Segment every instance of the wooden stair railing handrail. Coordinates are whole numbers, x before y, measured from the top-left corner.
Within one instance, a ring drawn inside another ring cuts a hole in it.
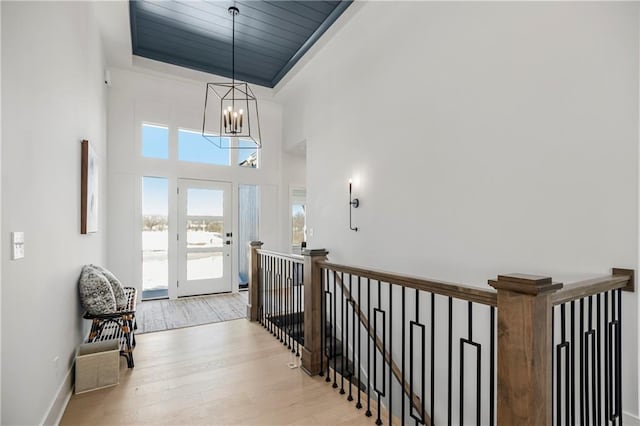
[[[320,261],[319,266],[327,269],[354,275],[379,281],[385,282],[436,294],[496,307],[497,305],[497,294],[495,291],[466,285],[449,282],[393,273],[372,269],[349,266],[325,261]]]
[[[550,276],[537,276],[517,273],[500,275],[488,282],[496,291],[460,284],[332,263],[327,260],[327,250],[306,250],[303,262],[304,266],[305,314],[305,344],[302,355],[302,368],[311,376],[321,372],[322,357],[321,330],[321,301],[322,269],[339,272],[445,296],[496,307],[497,317],[497,356],[496,411],[498,424],[510,425],[515,424],[528,425],[551,424],[553,411],[552,388],[553,356],[553,310],[556,305],[615,290],[635,291],[635,270],[614,267],[610,276],[585,280],[566,285],[556,282]],[[258,290],[260,286],[257,270],[258,250],[262,243],[251,242],[252,287]],[[359,318],[379,351],[381,345],[366,317],[358,305],[354,303]],[[296,261],[300,260],[298,256],[260,250],[261,253]],[[402,380],[402,372],[390,367],[396,379]],[[390,353],[385,351],[384,358],[388,365],[392,365]],[[340,287],[345,296],[348,292],[341,278]],[[412,405],[418,402],[412,397]]]
[[[258,254],[266,255],[272,257],[277,258],[294,261],[294,262],[302,264],[304,263],[304,257],[300,255],[282,253],[269,250],[259,249],[257,251]]]
[[[385,362],[390,365],[392,373],[399,383],[403,383],[402,372],[395,362],[392,361],[389,351],[384,351],[384,346],[382,341],[379,336],[375,335],[374,330],[368,320],[367,316],[362,311],[358,303],[352,298],[349,290],[339,276],[335,275],[335,279],[339,281],[343,296],[347,296],[347,299],[352,301],[353,307],[356,311],[360,322],[368,332],[368,336],[374,340],[376,348],[383,354]],[[415,410],[419,413],[422,411],[422,403],[419,397],[414,394],[411,402]],[[405,385],[403,390],[411,399],[411,390],[409,381],[404,380]],[[430,416],[424,413],[425,423],[426,426],[432,425]]]
[[[616,289],[633,292],[635,287],[634,282],[634,270],[616,268],[612,268],[612,275],[608,276],[590,279],[581,281],[566,285],[560,290],[553,294],[551,299],[553,304],[557,305]]]

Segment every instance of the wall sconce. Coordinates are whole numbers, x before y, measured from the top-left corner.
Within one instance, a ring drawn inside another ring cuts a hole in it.
[[[354,208],[358,208],[359,206],[359,201],[357,198],[353,199],[352,196],[352,181],[353,180],[349,179],[349,206],[350,204],[349,211],[349,229],[357,232],[358,228],[352,226],[352,209]]]

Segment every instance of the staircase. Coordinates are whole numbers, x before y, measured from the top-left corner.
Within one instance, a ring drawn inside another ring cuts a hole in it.
[[[322,362],[327,362],[330,369],[335,371],[336,374],[342,377],[353,385],[358,387],[362,391],[366,391],[366,385],[358,380],[353,360],[344,354],[344,347],[343,343],[337,336],[334,341],[333,330],[330,323],[326,323],[325,328],[325,358]],[[296,342],[301,346],[304,346],[304,312],[297,312],[295,313],[275,316],[268,318],[271,323],[282,330]],[[328,374],[326,381],[331,381]],[[287,344],[285,339],[283,339],[283,344]],[[336,383],[334,387],[338,386]]]

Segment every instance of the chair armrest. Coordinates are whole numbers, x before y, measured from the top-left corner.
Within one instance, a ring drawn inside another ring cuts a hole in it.
[[[87,312],[83,313],[83,318],[90,320],[95,319],[112,320],[119,319],[124,316],[133,315],[135,314],[135,311],[125,310],[121,311],[117,311],[112,313],[104,314],[91,314]]]

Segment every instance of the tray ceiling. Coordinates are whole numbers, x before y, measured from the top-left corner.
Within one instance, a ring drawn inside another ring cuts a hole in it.
[[[227,10],[234,2],[241,12],[236,18],[236,79],[267,87],[274,87],[343,12],[352,1],[161,1],[130,1],[130,19],[133,54],[138,56],[231,78],[232,19]]]

